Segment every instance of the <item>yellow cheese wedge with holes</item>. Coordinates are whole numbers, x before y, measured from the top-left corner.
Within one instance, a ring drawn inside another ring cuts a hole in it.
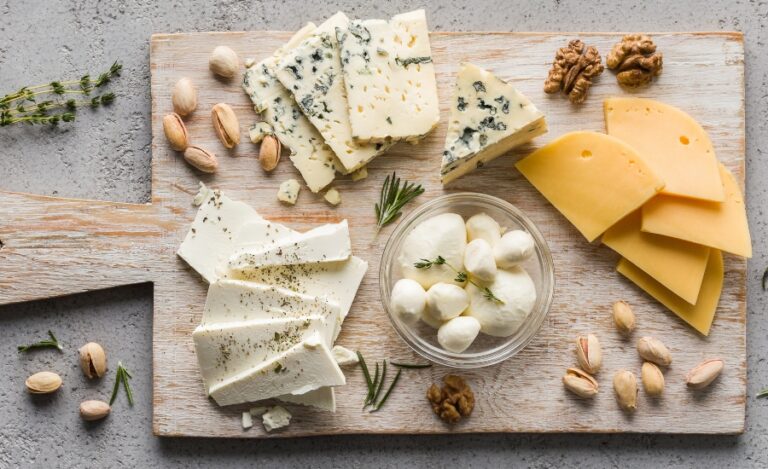
[[[620,259],[616,270],[665,306],[696,330],[705,336],[709,333],[719,301],[722,289],[724,277],[724,266],[721,252],[713,249],[710,254],[706,271],[703,280],[700,293],[695,305],[692,305],[676,295],[662,285],[640,269],[625,259]]]
[[[598,132],[580,131],[566,134],[537,150],[516,164],[522,175],[591,242],[610,227],[630,213],[636,210],[664,187],[664,182],[653,172],[636,151],[618,139]]]
[[[665,181],[663,193],[677,196],[721,202],[725,199],[714,149],[708,136],[701,126],[689,115],[677,108],[654,100],[635,98],[609,98],[604,103],[604,110],[607,134],[622,140],[637,150],[655,173]]]
[[[701,201],[670,196],[660,195],[650,200],[642,209],[642,231],[672,237],[707,246],[748,258],[752,256],[752,249],[745,204],[738,184],[732,174],[721,163],[720,172],[726,199],[723,203]]]
[[[602,242],[678,296],[693,305],[697,301],[710,254],[710,248],[673,238],[641,232],[641,214],[639,210],[623,219],[604,233]]]

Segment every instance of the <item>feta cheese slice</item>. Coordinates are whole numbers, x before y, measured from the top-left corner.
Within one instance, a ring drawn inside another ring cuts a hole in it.
[[[198,362],[206,390],[210,389],[212,385],[252,367],[257,364],[281,353],[314,334],[318,334],[329,347],[332,343],[338,318],[329,318],[319,315],[294,318],[266,319],[201,325],[192,333]]]
[[[265,430],[268,432],[288,426],[292,416],[286,409],[280,406],[273,406],[262,416],[262,420]]]
[[[511,85],[489,72],[469,63],[463,63],[458,73],[452,103],[451,116],[445,142],[441,171],[441,182],[446,184],[518,146],[546,133],[547,129],[544,115],[537,109],[535,105]]]
[[[340,45],[341,59],[353,137],[362,142],[417,141],[433,129],[439,121],[439,107],[435,74],[429,39],[429,34],[424,9],[394,16],[390,21],[380,20],[350,21],[346,28],[337,28],[337,39]]]
[[[336,408],[335,392],[333,387],[322,387],[315,390],[302,394],[295,395],[289,394],[278,396],[276,399],[287,403],[296,404],[313,407],[331,412],[335,412]]]
[[[299,395],[322,387],[344,385],[346,381],[344,376],[328,348],[316,333],[314,336],[300,343],[283,353],[211,387],[210,396],[221,406],[237,404],[271,398],[287,394]]]
[[[349,115],[347,98],[343,80],[339,49],[334,30],[329,34],[321,34],[310,37],[297,47],[283,56],[278,65],[276,76],[281,83],[292,92],[298,106],[323,137],[327,145],[332,149],[347,171],[354,171],[366,164],[376,156],[387,150],[391,146],[383,143],[359,143],[353,139]],[[349,21],[344,16],[344,20],[338,27],[345,28]]]
[[[265,247],[260,244],[241,248],[231,256],[228,265],[228,269],[239,270],[254,269],[271,266],[319,263],[339,261],[348,259],[351,255],[351,245],[347,220],[335,224],[327,224],[290,238],[288,240]]]
[[[235,201],[221,194],[220,190],[213,190],[203,186],[195,199],[200,201],[200,207],[188,233],[177,251],[177,255],[183,259],[209,283],[215,282],[216,276],[216,268],[225,261],[235,248],[234,235],[248,222],[262,220],[256,211],[248,205],[242,202]]]

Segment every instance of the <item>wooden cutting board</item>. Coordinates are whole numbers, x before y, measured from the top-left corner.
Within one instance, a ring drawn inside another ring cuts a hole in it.
[[[473,417],[450,429],[433,415],[424,397],[427,387],[451,370],[441,367],[407,372],[383,410],[375,415],[360,411],[366,387],[359,369],[347,370],[348,384],[338,390],[338,411],[334,414],[288,405],[294,416],[289,428],[267,436],[282,437],[354,433],[565,432],[741,433],[744,429],[746,378],[746,260],[726,255],[726,281],[711,336],[700,336],[613,271],[618,257],[604,246],[590,244],[513,169],[520,156],[570,130],[603,130],[602,99],[624,94],[608,70],[593,88],[585,106],[572,106],[561,96],[546,96],[541,88],[554,53],[571,37],[580,36],[606,54],[621,34],[433,33],[432,44],[441,100],[442,122],[420,146],[398,145],[369,165],[369,179],[354,183],[345,178],[336,183],[344,202],[336,209],[305,189],[295,207],[281,206],[274,197],[281,181],[298,175],[286,157],[274,174],[264,174],[256,161],[258,148],[247,140],[247,129],[257,118],[237,79],[227,83],[213,77],[207,67],[208,54],[217,44],[229,45],[243,58],[264,58],[290,37],[288,32],[160,34],[152,37],[151,62],[153,184],[151,204],[139,205],[54,198],[0,192],[0,304],[34,300],[134,283],[154,282],[154,433],[167,436],[267,437],[260,425],[243,432],[239,414],[247,407],[220,408],[205,397],[190,335],[200,319],[207,285],[174,254],[196,213],[191,201],[200,180],[256,207],[266,217],[303,231],[319,223],[349,219],[355,253],[371,264],[340,338],[340,344],[363,352],[370,359],[417,359],[396,335],[383,311],[378,294],[379,257],[392,226],[375,235],[373,206],[385,176],[394,171],[427,187],[418,204],[445,193],[437,179],[452,86],[459,62],[468,60],[510,80],[547,115],[550,132],[532,144],[459,180],[449,191],[476,191],[498,196],[522,208],[540,228],[552,248],[557,282],[553,306],[538,336],[522,353],[500,365],[464,372],[478,398]],[[719,158],[744,184],[744,47],[740,33],[662,33],[653,35],[666,60],[663,74],[651,87],[634,93],[679,106],[699,120],[712,137]],[[612,324],[610,305],[619,298],[631,302],[639,318],[635,339],[645,335],[657,336],[670,347],[675,361],[666,374],[667,388],[662,399],[652,402],[641,391],[637,413],[631,417],[620,412],[614,400],[610,378],[621,367],[638,372],[641,364],[632,341],[621,340]],[[221,171],[211,177],[192,170],[164,141],[161,119],[171,111],[170,90],[176,79],[189,76],[199,89],[199,108],[187,121],[192,141],[219,154]],[[605,365],[598,377],[602,392],[592,401],[580,401],[564,391],[560,380],[566,368],[575,364],[574,341],[578,335],[595,332],[603,343]],[[237,149],[228,152],[214,137],[209,111],[217,101],[231,104],[240,118],[244,139]],[[709,357],[723,357],[727,365],[722,378],[706,392],[693,394],[684,387],[684,373],[699,361]]]

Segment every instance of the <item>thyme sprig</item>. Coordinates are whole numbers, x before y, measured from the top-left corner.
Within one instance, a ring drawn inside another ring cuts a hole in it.
[[[115,382],[109,403],[111,407],[116,399],[121,385],[122,384],[126,394],[129,403],[132,407],[134,403],[133,396],[129,381],[132,377],[129,371],[123,366],[121,362],[118,362],[118,365]]]
[[[91,92],[108,84],[115,76],[119,76],[123,66],[117,61],[112,64],[109,70],[99,75],[96,79],[92,79],[89,75],[85,75],[78,80],[60,81],[53,81],[47,84],[24,87],[13,93],[8,94],[0,98],[0,127],[18,123],[55,125],[61,122],[70,122],[74,120],[76,108],[89,107],[93,109],[110,104],[115,101],[115,94],[110,92],[90,97]],[[90,99],[65,99],[65,95],[83,95]],[[49,98],[39,102],[39,98],[44,96]],[[51,111],[64,111],[55,113]]]
[[[58,341],[54,334],[49,330],[48,333],[49,339],[45,339],[33,344],[21,346],[17,346],[18,352],[26,352],[33,349],[44,348],[55,348],[60,351],[64,350]]]
[[[376,362],[374,375],[372,379],[370,371],[361,352],[357,351],[359,361],[366,383],[368,391],[364,401],[363,410],[370,408],[370,412],[376,412],[382,408],[393,391],[399,380],[403,369],[410,368],[425,368],[432,365],[411,365],[393,362],[389,362],[398,368],[398,370],[382,397],[382,393],[387,374],[387,367],[388,361],[385,359],[382,363]]]
[[[499,298],[487,287],[480,285],[471,279],[467,273],[467,272],[458,270],[449,263],[443,257],[438,255],[434,260],[426,259],[421,259],[413,265],[419,269],[428,269],[435,265],[444,265],[448,267],[456,273],[455,281],[459,283],[463,283],[467,281],[478,288],[482,290],[485,298],[491,301],[494,301],[501,304],[505,304],[504,301]]]
[[[381,191],[379,203],[375,203],[375,210],[378,230],[398,218],[401,214],[401,209],[408,203],[424,192],[424,188],[420,185],[405,181],[401,181],[396,175],[396,171],[390,176],[386,177]]]

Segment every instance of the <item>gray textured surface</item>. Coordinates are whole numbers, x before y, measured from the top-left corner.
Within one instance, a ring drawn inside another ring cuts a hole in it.
[[[517,435],[437,437],[337,437],[284,441],[241,441],[162,439],[151,436],[151,286],[135,286],[61,299],[0,308],[0,467],[151,467],[181,465],[186,467],[277,466],[391,467],[431,465],[469,467],[530,466],[535,467],[684,467],[697,466],[768,467],[768,402],[750,397],[768,383],[768,323],[759,278],[768,261],[764,209],[768,196],[763,183],[768,177],[760,147],[768,141],[768,59],[765,54],[768,27],[768,3],[755,1],[665,2],[609,1],[586,2],[561,0],[552,2],[435,2],[426,6],[431,27],[436,30],[567,31],[631,31],[738,30],[745,32],[747,84],[747,125],[748,203],[756,256],[750,263],[748,317],[749,373],[747,431],[741,437],[556,435]],[[56,129],[14,128],[0,130],[0,188],[51,195],[135,202],[148,201],[150,191],[150,114],[148,43],[152,32],[263,29],[296,29],[309,20],[318,20],[341,8],[354,17],[384,17],[420,5],[402,1],[370,3],[350,1],[332,5],[317,1],[248,2],[191,0],[168,2],[0,1],[0,93],[20,86],[97,71],[120,58],[126,71],[114,86],[119,100],[109,111],[82,112],[77,123]],[[108,398],[110,382],[86,384],[79,373],[75,349],[89,339],[105,344],[112,361],[121,360],[133,370],[137,405],[129,409],[122,395],[109,419],[93,426],[82,423],[77,414],[77,403],[86,398]],[[44,367],[60,372],[67,386],[52,398],[32,399],[22,390],[25,376]],[[43,336],[50,327],[69,346],[65,354],[47,351],[18,356],[14,346]]]

